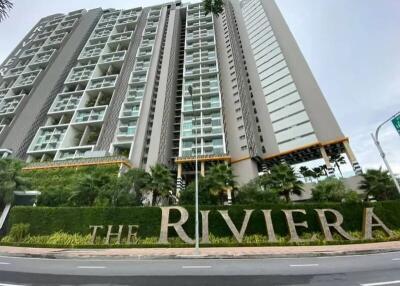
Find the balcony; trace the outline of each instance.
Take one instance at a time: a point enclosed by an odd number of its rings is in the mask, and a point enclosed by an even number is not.
[[[76,19],[72,19],[70,20],[61,22],[58,27],[57,30],[64,30],[69,29],[73,27],[76,21]]]
[[[141,13],[141,8],[135,8],[137,9],[133,9],[123,10],[121,13],[120,18],[122,18],[136,16]]]
[[[98,107],[89,109],[82,110],[78,110],[74,120],[72,121],[75,123],[81,123],[96,122],[103,121],[106,110],[106,107]]]
[[[13,113],[16,109],[18,106],[22,98],[23,97],[11,97],[13,98],[8,98],[2,99],[4,100],[0,102],[0,113],[1,115]]]
[[[52,50],[41,52],[37,54],[36,55],[32,60],[30,63],[31,66],[40,67],[44,67],[45,65],[50,59],[55,51],[53,48]]]
[[[121,124],[118,129],[118,133],[117,136],[129,137],[133,137],[135,135],[137,126],[137,121],[129,121],[125,123],[121,123]]]
[[[73,68],[70,74],[65,82],[67,83],[76,82],[81,82],[88,81],[91,77],[93,73],[95,66],[93,65],[94,66],[77,67]]]
[[[59,34],[49,37],[46,43],[44,44],[47,46],[57,45],[61,43],[67,34],[68,33],[63,33]]]
[[[132,77],[130,81],[130,83],[145,83],[147,79],[147,71],[143,71],[139,72],[133,73]]]
[[[31,72],[22,74],[14,85],[14,87],[21,87],[34,85],[33,84],[40,71],[35,71]]]
[[[111,28],[111,30],[114,26],[114,24],[109,22],[104,22],[106,23],[99,23],[96,28],[97,29]]]
[[[152,47],[146,47],[144,48],[139,48],[139,49],[136,56],[139,57],[144,57],[151,56],[152,54]]]
[[[112,14],[104,14],[100,20],[99,23],[102,23],[116,21],[118,19],[119,13],[120,12],[115,12]]]
[[[141,104],[139,103],[129,103],[125,102],[124,105],[123,109],[121,113],[120,118],[128,118],[135,117],[133,118],[139,117]]]
[[[112,31],[112,28],[105,28],[103,29],[96,29],[93,34],[92,33],[91,39],[106,38],[108,38]]]
[[[79,59],[87,58],[91,58],[98,57],[101,53],[104,47],[104,44],[99,44],[89,47],[87,47],[84,49],[79,57]]]
[[[50,21],[46,24],[46,27],[56,26],[57,25],[62,21],[63,17],[62,16],[57,18],[56,18]]]
[[[145,36],[152,35],[156,34],[157,30],[157,28],[155,27],[149,27],[151,28],[146,28],[143,35]]]
[[[47,39],[52,33],[51,31],[47,32],[43,32],[39,34],[35,37],[34,41],[39,41]]]
[[[110,40],[110,42],[114,42],[125,41],[130,40],[132,36],[132,32],[130,31],[127,32],[119,33],[111,35]]]
[[[25,50],[21,56],[20,58],[30,57],[36,54],[39,50],[39,48],[32,48]]]
[[[102,56],[102,63],[106,63],[117,62],[123,61],[125,57],[126,51],[118,51],[120,52],[115,52],[104,54]]]
[[[55,128],[51,127],[43,127],[39,129],[38,133],[31,146],[29,150],[31,152],[35,152],[55,150],[59,148],[66,132],[67,128],[67,126],[62,126],[64,127],[59,127]]]
[[[73,94],[59,94],[52,108],[50,113],[63,112],[71,111],[75,110],[78,106],[81,99],[81,93],[77,93]]]
[[[4,77],[4,78],[17,77],[21,74],[22,74],[25,69],[25,67],[20,67],[18,68],[14,68],[9,70],[8,72]]]
[[[91,79],[90,83],[89,84],[88,89],[99,89],[110,88],[114,88],[118,75],[112,75],[110,76],[105,76],[97,78]]]

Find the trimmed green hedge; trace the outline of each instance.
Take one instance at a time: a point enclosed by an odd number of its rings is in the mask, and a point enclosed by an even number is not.
[[[139,224],[138,238],[153,237],[158,237],[160,231],[161,209],[156,207],[103,208],[68,208],[24,207],[14,207],[10,213],[8,229],[14,224],[23,223],[30,223],[30,235],[46,235],[61,231],[71,234],[75,233],[86,234],[90,233],[89,225],[114,225],[114,232],[119,224]],[[362,231],[362,217],[364,207],[373,206],[375,212],[390,229],[400,229],[400,201],[391,201],[371,204],[338,204],[334,203],[324,204],[259,205],[249,206],[211,207],[201,207],[201,209],[211,210],[209,217],[209,232],[218,237],[227,237],[232,235],[225,222],[216,210],[228,209],[230,216],[239,229],[244,217],[244,209],[255,209],[250,219],[246,235],[259,234],[266,235],[266,228],[264,218],[261,209],[271,209],[276,234],[285,237],[288,233],[285,217],[281,209],[306,209],[307,215],[295,214],[295,222],[307,220],[309,229],[298,228],[299,234],[321,232],[315,208],[332,208],[338,210],[345,218],[343,226],[346,231]],[[190,215],[189,221],[183,227],[192,238],[194,234],[194,206],[186,207]],[[178,220],[178,212],[173,211],[170,217],[171,223]],[[170,236],[176,236],[172,228],[170,228]],[[105,235],[106,228],[98,234]]]

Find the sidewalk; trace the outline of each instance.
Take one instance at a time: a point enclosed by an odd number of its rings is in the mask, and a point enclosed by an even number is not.
[[[265,258],[288,257],[302,257],[325,256],[362,254],[382,253],[387,252],[400,251],[400,241],[387,242],[364,244],[341,245],[331,246],[302,246],[280,247],[238,247],[204,248],[200,248],[200,256],[194,256],[194,248],[155,248],[107,249],[66,249],[44,248],[31,248],[0,246],[0,256],[29,257],[63,259],[82,258],[103,258],[115,259],[119,258],[132,259],[174,259],[178,258],[182,259],[187,258],[223,258],[227,259],[238,258]]]

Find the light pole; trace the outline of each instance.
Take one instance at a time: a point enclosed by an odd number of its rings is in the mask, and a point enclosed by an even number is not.
[[[197,132],[197,118],[195,114],[195,111],[193,101],[193,90],[192,86],[188,86],[188,91],[191,97],[192,109],[193,115],[195,122],[196,128],[194,129],[195,131],[195,254],[198,255],[200,254],[199,245],[199,209],[198,188],[198,142],[197,137],[198,139]]]
[[[398,112],[392,116],[377,127],[375,134],[371,133],[371,136],[376,146],[379,151],[380,155],[382,158],[392,178],[399,193],[400,193],[400,188],[399,183],[392,170],[386,158],[386,155],[383,150],[380,143],[378,138],[379,132],[382,126],[393,119],[400,115],[400,112]]]

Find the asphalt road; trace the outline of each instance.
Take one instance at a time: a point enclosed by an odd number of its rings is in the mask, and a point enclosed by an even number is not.
[[[0,257],[0,286],[29,285],[143,285],[149,286],[156,285],[192,286],[205,285],[231,286],[242,285],[250,286],[255,285],[348,285],[367,286],[400,285],[400,252],[393,252],[384,254],[325,257],[252,259],[187,259],[165,260],[128,260],[60,259],[23,258],[13,257]]]

